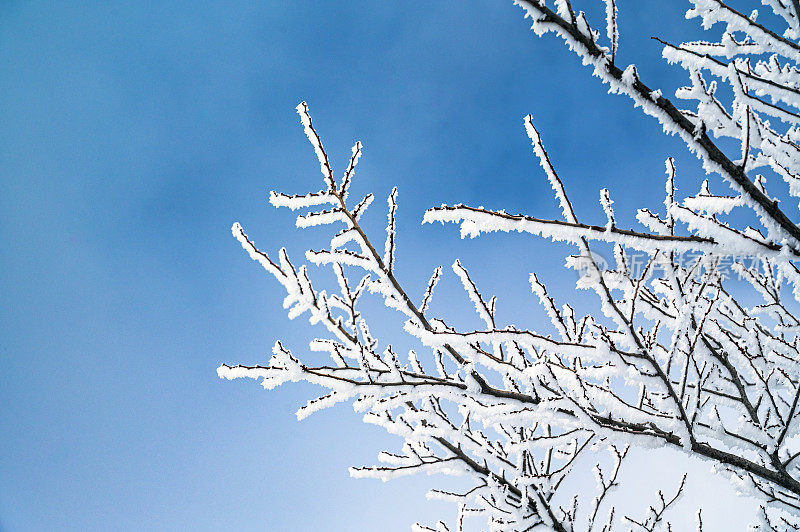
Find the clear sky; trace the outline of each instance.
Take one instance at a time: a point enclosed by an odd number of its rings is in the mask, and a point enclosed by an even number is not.
[[[398,273],[410,293],[422,293],[431,270],[460,256],[486,293],[499,295],[499,318],[518,325],[543,326],[544,318],[526,284],[531,270],[564,297],[588,308],[587,294],[571,291],[575,276],[561,267],[567,248],[516,234],[460,242],[456,227],[420,226],[425,207],[457,202],[556,217],[557,207],[525,137],[521,117],[530,112],[578,208],[587,221],[604,224],[597,190],[610,187],[620,225],[632,226],[635,207],[659,208],[663,195],[663,159],[672,154],[678,159],[679,185],[688,194],[698,186],[700,168],[682,146],[619,96],[611,96],[553,36],[538,40],[511,1],[305,2],[3,2],[0,6],[0,492],[0,530],[9,531],[64,530],[406,530],[415,519],[453,518],[453,506],[424,501],[430,477],[383,483],[348,478],[347,466],[373,463],[379,449],[397,444],[343,405],[298,423],[293,414],[315,390],[297,385],[266,393],[254,381],[220,381],[215,370],[220,363],[265,363],[274,340],[281,339],[300,354],[309,333],[306,321],[285,319],[279,286],[250,260],[229,233],[238,220],[262,248],[274,253],[284,244],[296,258],[323,233],[298,234],[291,216],[266,204],[267,190],[301,193],[320,188],[318,166],[293,109],[305,99],[338,172],[343,169],[355,139],[365,143],[355,190],[385,197],[395,184],[399,187]],[[696,22],[683,20],[684,2],[621,2],[620,61],[636,63],[643,80],[671,95],[685,75],[664,63],[652,34],[677,42],[697,36]],[[470,307],[449,278],[434,310],[462,316]],[[656,490],[650,478],[665,465],[640,459],[630,489]],[[367,225],[380,236],[385,217],[379,200]],[[591,21],[602,24],[601,1],[591,0]],[[708,487],[699,480],[689,493],[701,493]]]

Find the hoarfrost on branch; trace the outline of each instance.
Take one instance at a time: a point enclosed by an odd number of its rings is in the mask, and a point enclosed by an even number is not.
[[[433,490],[431,496],[458,504],[457,522],[415,526],[419,530],[461,530],[466,518],[482,518],[491,530],[609,530],[634,526],[647,531],[669,526],[669,512],[686,485],[665,486],[654,505],[636,515],[620,515],[608,494],[620,483],[629,447],[667,446],[706,460],[762,506],[751,527],[762,531],[800,528],[800,347],[797,305],[800,300],[800,228],[794,222],[800,189],[800,1],[762,0],[784,27],[771,29],[720,0],[691,0],[687,18],[698,18],[714,42],[663,43],[663,57],[686,70],[690,84],[676,91],[676,99],[694,103],[695,109],[682,109],[640,77],[634,65],[623,66],[617,2],[605,0],[606,28],[595,28],[570,0],[517,0],[536,35],[555,33],[603,83],[659,122],[665,133],[678,135],[709,172],[730,184],[730,195],[712,193],[706,180],[696,195],[680,199],[676,194],[674,160],[666,160],[666,198],[636,213],[642,229],[618,228],[608,189],[599,191],[606,222],[597,226],[580,220],[530,115],[523,125],[564,217],[558,221],[460,205],[431,208],[423,221],[459,224],[462,237],[502,231],[524,233],[576,245],[567,265],[580,271],[579,286],[597,294],[597,312],[583,317],[549,293],[543,280],[530,273],[530,287],[559,336],[497,323],[495,297],[486,298],[459,259],[451,267],[473,305],[482,328],[458,331],[441,316],[430,316],[430,304],[444,269],[436,267],[420,299],[411,297],[395,272],[397,189],[389,197],[384,246],[374,244],[358,221],[372,204],[372,195],[351,201],[349,191],[363,147],[357,141],[343,175],[337,178],[304,101],[296,109],[321,167],[323,190],[295,196],[271,192],[272,205],[301,211],[296,227],[332,226],[330,249],[306,251],[307,262],[331,268],[338,282],[330,293],[313,287],[307,266],[296,266],[283,248],[275,259],[259,249],[237,223],[231,230],[248,254],[286,289],[283,305],[291,319],[303,315],[322,332],[308,349],[330,355],[330,364],[309,365],[277,341],[266,366],[220,366],[221,378],[258,378],[267,389],[292,381],[306,381],[325,387],[329,393],[308,402],[297,414],[299,418],[347,400],[366,420],[403,439],[402,453],[380,453],[381,465],[351,469],[352,476],[388,479],[420,471],[471,476],[474,487],[462,493]],[[404,317],[404,333],[416,339],[420,348],[404,354],[373,336],[359,302],[368,292]],[[564,494],[563,484],[586,454],[593,463],[598,490],[593,494]],[[765,175],[788,184],[789,199],[784,206],[767,192]],[[751,210],[760,227],[739,227],[724,218],[734,210]],[[616,263],[608,267],[598,259],[591,246],[612,244]],[[736,140],[735,154],[722,148],[725,137]],[[678,260],[685,253],[695,254],[692,262]],[[703,513],[697,511],[697,528],[702,531]],[[731,87],[722,97],[719,83]]]

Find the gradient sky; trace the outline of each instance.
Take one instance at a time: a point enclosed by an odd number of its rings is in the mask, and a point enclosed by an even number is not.
[[[698,187],[699,166],[681,145],[619,96],[613,96],[552,36],[538,40],[511,1],[426,1],[386,3],[355,1],[1,3],[0,12],[0,529],[7,531],[63,530],[407,530],[412,521],[454,517],[454,506],[424,501],[429,476],[386,483],[348,478],[347,466],[373,463],[378,451],[398,444],[343,405],[298,423],[292,413],[316,391],[301,384],[266,393],[253,381],[220,381],[215,370],[220,363],[264,363],[276,338],[300,353],[309,334],[306,320],[286,320],[279,286],[251,261],[229,233],[237,220],[262,248],[273,253],[284,244],[298,261],[306,246],[323,241],[324,231],[297,233],[292,216],[266,204],[267,190],[301,193],[321,188],[317,163],[293,108],[305,99],[337,171],[343,170],[355,139],[365,144],[354,190],[378,195],[367,225],[381,239],[386,194],[399,186],[398,273],[410,293],[421,295],[432,268],[461,257],[485,293],[498,295],[500,321],[543,327],[545,319],[526,283],[530,271],[579,307],[592,308],[588,293],[571,291],[575,276],[562,268],[566,247],[519,235],[499,235],[461,242],[456,227],[419,225],[426,207],[459,202],[553,217],[558,210],[522,128],[522,116],[531,113],[577,207],[587,221],[604,224],[597,190],[610,187],[620,225],[632,225],[635,207],[659,208],[663,195],[663,160],[676,155],[681,189],[688,194]],[[621,2],[621,61],[636,63],[643,80],[671,95],[685,75],[662,62],[654,34],[676,42],[697,37],[696,21],[683,20],[684,2]],[[653,477],[675,475],[655,454],[635,459],[629,493],[654,493]],[[469,303],[449,275],[433,308],[466,323]],[[591,21],[602,24],[601,1],[592,0]],[[688,494],[708,492],[700,473]],[[734,512],[723,512],[718,523],[742,523]],[[375,327],[397,331],[391,317]]]

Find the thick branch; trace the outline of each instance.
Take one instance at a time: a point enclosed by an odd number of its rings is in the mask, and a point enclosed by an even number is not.
[[[652,102],[669,120],[671,125],[677,128],[683,138],[698,148],[707,160],[714,163],[717,171],[736,185],[757,206],[759,210],[794,239],[793,248],[800,248],[800,228],[768,197],[749,179],[741,167],[729,159],[708,136],[706,132],[697,132],[695,125],[675,107],[671,101],[663,96],[653,99],[653,90],[637,78],[629,86],[639,99]],[[605,58],[605,52],[587,36],[580,32],[577,26],[563,19],[538,0],[516,0],[520,4],[527,5],[541,15],[539,21],[559,27],[560,31],[578,43],[588,54],[596,59]],[[623,71],[614,65],[607,62],[603,67],[609,76],[618,82],[623,83]],[[788,44],[796,49],[800,49],[797,45],[763,28],[772,37]]]

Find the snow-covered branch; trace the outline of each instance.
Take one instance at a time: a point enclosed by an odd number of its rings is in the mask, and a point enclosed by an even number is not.
[[[766,531],[800,527],[800,301],[800,229],[767,190],[765,172],[787,182],[790,198],[800,198],[800,25],[798,0],[763,0],[787,27],[774,31],[719,0],[690,0],[689,18],[699,17],[707,31],[718,22],[725,28],[718,42],[664,43],[663,57],[687,70],[691,85],[678,90],[677,98],[698,102],[696,111],[679,110],[668,97],[644,84],[633,65],[622,68],[617,2],[605,0],[605,32],[591,27],[585,14],[569,0],[518,0],[538,35],[554,31],[612,91],[626,96],[700,157],[705,171],[718,173],[733,189],[732,195],[715,193],[706,179],[695,195],[677,198],[675,160],[666,159],[666,197],[635,213],[642,230],[620,227],[609,189],[599,191],[605,220],[594,225],[579,218],[531,115],[522,124],[564,219],[554,220],[461,205],[431,208],[422,221],[459,224],[462,237],[514,231],[575,245],[576,253],[567,258],[567,266],[580,272],[576,288],[592,290],[597,297],[596,311],[581,317],[535,273],[528,271],[529,287],[553,328],[534,331],[500,323],[496,312],[497,298],[485,296],[466,261],[454,260],[452,270],[477,315],[475,328],[458,329],[448,324],[447,301],[433,301],[444,269],[435,268],[417,306],[398,276],[397,189],[389,193],[386,235],[377,248],[361,224],[374,196],[351,202],[350,190],[363,149],[356,141],[342,178],[338,182],[305,102],[296,108],[321,168],[324,189],[300,195],[269,194],[272,205],[297,210],[296,227],[333,226],[328,249],[306,250],[305,259],[318,268],[331,268],[337,282],[330,291],[315,289],[313,267],[294,265],[282,248],[275,259],[257,247],[238,223],[231,230],[246,252],[283,286],[289,319],[305,315],[320,333],[307,350],[331,358],[322,364],[313,353],[298,357],[277,341],[268,365],[220,365],[219,377],[258,379],[266,389],[301,380],[328,390],[299,409],[299,418],[347,400],[370,422],[403,440],[401,453],[380,453],[378,466],[351,469],[352,475],[389,479],[419,471],[471,477],[473,486],[465,492],[434,490],[430,496],[458,503],[457,531],[467,518],[483,518],[491,530],[609,530],[624,525],[651,531],[668,522],[666,517],[689,481],[685,476],[673,497],[661,492],[642,518],[622,515],[610,501],[628,448],[662,446],[708,460],[744,494],[757,498],[763,507],[754,526]],[[364,297],[375,297],[405,322],[391,334],[377,338],[370,325],[381,317],[361,304]],[[595,494],[569,494],[563,488],[588,459],[599,482]],[[760,227],[743,227],[733,212],[752,212]],[[598,249],[612,249],[613,265],[601,259]],[[417,524],[419,530],[451,530],[442,521],[433,528]],[[415,344],[406,356],[393,346]],[[717,92],[717,83],[727,83],[731,91]],[[698,531],[703,529],[703,514],[697,513]]]

